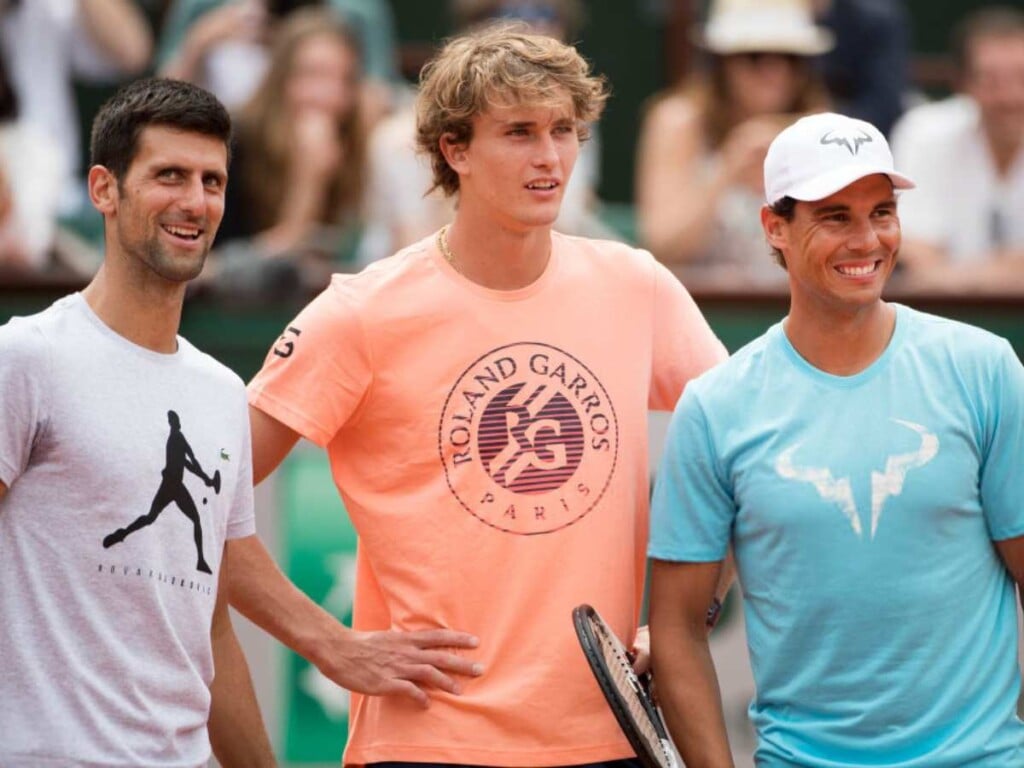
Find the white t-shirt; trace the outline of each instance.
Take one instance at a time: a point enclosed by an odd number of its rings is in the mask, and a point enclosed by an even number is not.
[[[999,177],[982,131],[977,107],[968,97],[958,96],[942,101],[923,105],[908,111],[894,128],[891,142],[896,167],[916,182],[917,189],[900,197],[899,210],[904,238],[928,242],[947,251],[952,262],[962,264],[981,261],[998,246],[1024,248],[1024,152],[1020,152],[1008,174]]]
[[[254,534],[250,435],[244,386],[236,375],[179,337],[177,353],[163,355],[134,345],[104,325],[79,293],[61,299],[44,312],[0,326],[0,478],[9,490],[0,505],[0,764],[7,768],[50,766],[136,766],[180,768],[204,765],[210,754],[207,724],[213,668],[210,631],[224,540]],[[114,543],[133,522],[140,527]]]

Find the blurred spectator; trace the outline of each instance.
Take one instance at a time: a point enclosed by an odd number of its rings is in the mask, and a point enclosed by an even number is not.
[[[961,93],[947,100],[911,109],[893,130],[893,149],[898,165],[919,184],[917,193],[900,200],[900,213],[904,236],[903,255],[915,282],[958,289],[966,286],[1007,288],[1011,284],[1024,289],[1024,11],[1008,7],[990,7],[966,17],[955,33],[954,48]]]
[[[20,119],[46,134],[53,143],[62,179],[61,212],[73,212],[82,201],[84,193],[77,179],[82,164],[79,119],[72,84],[73,79],[113,83],[141,74],[149,66],[152,55],[152,38],[146,18],[133,0],[0,0],[0,46],[19,105]]]
[[[379,124],[371,135],[369,153],[370,188],[367,212],[367,227],[359,250],[359,261],[364,264],[387,256],[440,228],[451,220],[455,203],[437,190],[427,194],[433,182],[428,160],[416,151],[414,109],[411,101]],[[533,31],[566,41],[574,38],[583,20],[583,8],[579,0],[453,0],[450,7],[455,27],[460,30],[501,20],[526,23]],[[598,130],[593,126],[590,138],[581,148],[575,168],[566,189],[556,229],[564,233],[590,237],[611,238],[615,235],[601,221],[597,212],[596,188],[598,184],[600,152]]]
[[[370,124],[391,109],[392,84],[398,81],[393,19],[389,3],[384,0],[172,0],[161,34],[156,59],[161,74],[194,82],[212,91],[231,109],[239,107],[251,97],[266,71],[273,24],[297,9],[310,6],[326,6],[340,15],[356,35],[363,53],[364,81],[364,116]]]
[[[826,84],[837,111],[872,123],[888,136],[896,120],[902,113],[908,88],[910,40],[910,20],[904,0],[814,0],[817,19],[821,25],[832,31],[835,39],[835,47],[824,55],[821,63]]]
[[[49,137],[19,119],[17,99],[12,89],[4,62],[0,56],[0,269],[39,273],[48,265],[54,235],[61,181],[59,153]]]
[[[657,96],[645,117],[638,149],[636,201],[639,231],[643,242],[665,263],[686,263],[727,268],[729,280],[759,283],[785,280],[784,273],[771,260],[758,215],[763,202],[763,162],[768,145],[778,132],[802,113],[821,110],[827,104],[823,83],[814,70],[812,57],[831,49],[832,35],[814,24],[809,2],[798,0],[714,0],[705,26],[697,33],[697,41],[707,54],[706,68],[689,80]]]
[[[276,36],[268,68],[253,97],[239,113],[224,216],[218,236],[221,277],[238,286],[238,280],[273,281],[285,276],[305,289],[318,286],[351,253],[360,218],[364,183],[365,145],[359,95],[361,78],[358,42],[350,28],[334,14],[324,9],[309,8],[293,12],[282,24]]]

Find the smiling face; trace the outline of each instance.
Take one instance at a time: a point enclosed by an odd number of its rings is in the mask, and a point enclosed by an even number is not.
[[[901,238],[901,234],[892,182],[885,174],[874,174],[862,178],[823,200],[797,203],[793,217],[789,221],[765,208],[762,212],[762,221],[769,243],[783,252],[789,277],[792,309],[813,316],[840,313],[852,313],[876,306],[880,301],[883,288],[895,265]]]
[[[89,177],[90,193],[96,206],[106,218],[108,259],[117,256],[130,269],[137,269],[172,283],[187,282],[200,274],[224,212],[224,194],[227,177],[227,150],[223,141],[215,137],[155,125],[146,127],[139,136],[136,154],[123,178],[118,179],[104,166],[93,166]]]
[[[345,119],[353,110],[358,98],[360,65],[357,54],[342,37],[331,32],[325,32],[305,39],[296,50],[291,69],[285,85],[285,98],[292,113],[297,114],[306,111],[323,112],[339,122]]]
[[[459,211],[479,213],[505,226],[517,229],[551,225],[557,218],[565,189],[576,161],[580,146],[572,100],[567,95],[558,104],[543,106],[511,105],[493,107],[473,118],[471,139],[465,144],[453,144],[442,138],[442,149],[450,165],[459,176]]]
[[[1002,36],[991,36],[979,38],[968,46],[967,54],[966,90],[978,105],[986,131],[994,141],[1002,145],[1019,146],[1024,135],[1024,32]]]

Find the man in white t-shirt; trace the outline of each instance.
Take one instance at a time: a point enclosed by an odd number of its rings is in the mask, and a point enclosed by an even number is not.
[[[1024,12],[1010,8],[990,8],[971,15],[960,26],[955,47],[961,74],[962,93],[944,101],[910,110],[893,131],[893,152],[899,165],[919,181],[919,192],[902,202],[900,212],[904,234],[903,254],[915,281],[949,285],[959,291],[965,286],[1024,286],[1024,137]]]
[[[212,750],[222,765],[248,768],[275,764],[218,576],[228,560],[228,541],[255,537],[250,438],[245,391],[240,378],[177,335],[186,286],[201,270],[223,213],[230,128],[228,112],[211,94],[182,82],[144,79],[124,88],[101,109],[93,128],[89,194],[105,221],[105,261],[89,286],[33,316],[14,319],[0,329],[0,594],[0,764],[7,768],[36,768],[43,765],[180,767],[207,765]]]

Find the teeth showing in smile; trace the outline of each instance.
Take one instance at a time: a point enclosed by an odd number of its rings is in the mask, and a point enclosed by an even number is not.
[[[836,266],[836,269],[839,273],[847,276],[856,277],[869,275],[876,271],[877,264],[873,263],[873,264],[863,266],[843,265]]]
[[[534,182],[527,185],[529,189],[544,190],[549,190],[554,189],[557,185],[557,183],[553,181],[546,181],[542,182]]]
[[[200,230],[196,228],[192,228],[177,226],[166,226],[165,224],[164,229],[171,234],[180,237],[188,239],[195,239],[200,235]]]

